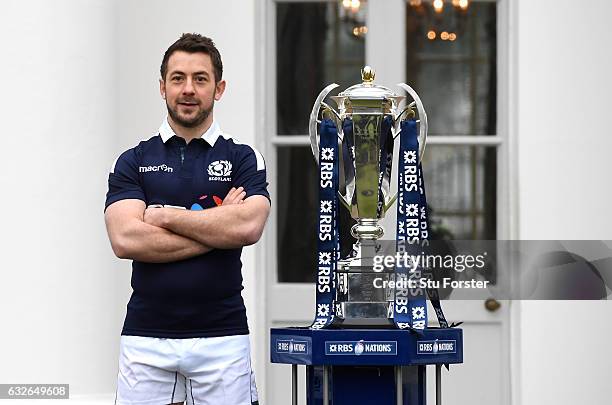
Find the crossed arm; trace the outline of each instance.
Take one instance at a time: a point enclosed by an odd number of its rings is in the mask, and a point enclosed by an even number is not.
[[[117,201],[108,207],[105,214],[106,227],[113,250],[117,257],[145,262],[160,263],[182,260],[206,253],[215,248],[228,249],[253,244],[261,237],[270,207],[266,197],[257,195],[244,199],[245,194],[241,187],[229,191],[221,206],[201,211],[192,211],[173,208],[146,208],[144,201],[133,199]]]

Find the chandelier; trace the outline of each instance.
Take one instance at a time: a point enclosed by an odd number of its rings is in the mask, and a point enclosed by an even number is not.
[[[460,18],[466,15],[470,4],[470,0],[407,0],[408,6],[428,20],[428,29],[426,35],[428,40],[455,41],[460,33],[462,26],[461,22],[456,23],[451,27],[443,27],[441,21],[446,7],[452,7],[453,11]],[[368,29],[366,24],[365,11],[366,0],[340,0],[340,16],[341,20],[348,23],[351,28],[351,34],[357,38],[364,38],[367,33]]]
[[[340,0],[340,18],[349,25],[351,31],[350,33],[356,38],[363,39],[367,33],[368,29],[366,24],[365,11],[366,0]]]
[[[415,14],[417,14],[427,27],[425,35],[429,41],[448,41],[453,42],[463,33],[465,24],[465,19],[470,4],[470,0],[433,0],[429,1],[419,0],[408,0],[408,5]]]

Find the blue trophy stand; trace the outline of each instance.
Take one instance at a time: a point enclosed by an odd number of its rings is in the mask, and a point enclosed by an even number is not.
[[[306,365],[306,377],[307,405],[426,405],[426,365],[436,365],[436,405],[441,405],[441,365],[463,363],[463,330],[456,328],[427,328],[419,332],[394,329],[340,329],[272,328],[271,333],[271,363],[292,364],[292,405],[298,405],[297,387],[297,365]]]

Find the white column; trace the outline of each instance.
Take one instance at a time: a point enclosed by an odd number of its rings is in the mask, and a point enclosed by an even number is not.
[[[405,91],[395,85],[401,82],[406,82],[406,28],[405,24],[406,4],[405,0],[367,0],[367,23],[368,31],[366,37],[366,64],[370,65],[376,71],[375,83],[389,88],[399,95],[406,95]],[[396,209],[394,205],[380,222],[385,230],[384,238],[388,238],[395,234],[396,220]],[[396,190],[396,180],[392,180],[391,189],[393,194]]]
[[[0,173],[1,250],[0,263],[0,314],[2,333],[0,379],[3,383],[70,383],[71,395],[102,393],[114,390],[118,328],[115,267],[106,237],[102,212],[108,171],[114,151],[116,128],[115,39],[114,32],[115,2],[107,0],[13,1],[2,2],[0,9],[0,35],[2,91],[0,106],[2,113],[2,161]]]
[[[395,89],[395,84],[406,81],[406,58],[405,39],[406,35],[405,20],[405,0],[368,0],[367,5],[367,23],[368,31],[366,37],[366,63],[376,70],[376,83]]]
[[[518,146],[520,239],[611,239],[612,229],[610,174],[612,170],[609,96],[612,92],[612,54],[610,50],[608,17],[612,11],[612,2],[596,0],[584,4],[566,0],[521,1],[519,5],[518,30]],[[522,301],[520,336],[520,397],[513,402],[525,405],[544,403],[568,404],[577,403],[599,404],[609,402],[610,367],[605,360],[612,358],[612,347],[604,343],[612,333],[610,303],[603,301]]]

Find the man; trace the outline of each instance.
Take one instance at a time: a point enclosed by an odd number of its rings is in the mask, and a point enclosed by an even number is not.
[[[156,135],[121,154],[111,169],[105,212],[106,226],[114,253],[120,258],[133,260],[132,283],[133,293],[129,302],[121,339],[116,404],[167,404],[176,403],[222,405],[250,405],[258,400],[252,376],[246,310],[241,296],[242,284],[240,255],[242,246],[253,244],[260,238],[270,209],[264,161],[257,151],[222,132],[213,118],[214,102],[221,99],[227,83],[222,78],[222,60],[212,40],[197,34],[185,34],[165,52],[161,67],[160,92],[167,105],[168,115]]]

